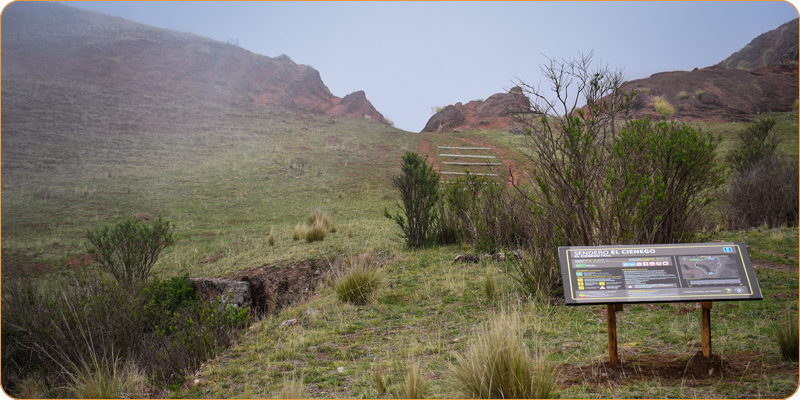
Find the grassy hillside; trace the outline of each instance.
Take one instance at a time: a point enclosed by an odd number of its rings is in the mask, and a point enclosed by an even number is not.
[[[170,388],[170,396],[193,398],[256,398],[285,396],[285,386],[299,384],[306,397],[403,397],[408,367],[419,364],[429,397],[461,397],[451,382],[455,354],[464,354],[484,324],[502,312],[520,318],[525,346],[558,366],[558,383],[563,397],[578,398],[608,397],[771,398],[788,396],[796,389],[798,364],[781,360],[773,337],[775,324],[797,309],[798,232],[796,228],[714,233],[715,239],[745,241],[750,246],[765,299],[761,301],[716,303],[712,313],[714,353],[722,363],[721,370],[708,376],[685,375],[680,371],[699,349],[699,312],[696,303],[627,306],[617,319],[622,371],[608,367],[605,310],[602,306],[569,307],[530,301],[510,277],[510,262],[485,261],[478,264],[453,264],[454,256],[472,251],[455,245],[416,251],[405,250],[397,235],[399,229],[381,214],[397,198],[387,177],[396,172],[403,152],[444,145],[484,142],[518,165],[525,163],[513,148],[519,138],[496,132],[465,132],[456,136],[411,134],[369,121],[275,113],[266,118],[233,118],[213,127],[196,127],[203,141],[137,142],[117,150],[129,156],[95,163],[85,174],[64,175],[59,168],[49,168],[47,159],[28,159],[29,166],[4,173],[2,234],[3,274],[26,271],[45,272],[43,278],[60,276],[80,264],[85,248],[85,230],[116,223],[139,212],[163,216],[177,225],[178,243],[167,250],[154,271],[161,276],[230,276],[238,271],[286,262],[335,258],[350,254],[373,253],[382,260],[383,283],[372,303],[360,307],[340,302],[330,286],[324,285],[304,296],[307,301],[260,320],[242,334],[233,347],[189,377],[185,386]],[[317,208],[325,209],[339,230],[319,242],[294,241],[291,237],[295,225],[302,222]],[[780,116],[783,137],[796,140],[796,116]],[[723,150],[730,147],[733,125],[709,125],[704,128],[723,133]],[[80,157],[59,160],[72,171],[93,160],[91,153]],[[497,284],[495,296],[484,289],[490,279]],[[299,324],[280,328],[281,322],[296,318]],[[267,243],[270,230],[278,237],[274,247]]]
[[[415,138],[411,134],[368,121],[349,118],[338,119],[286,114],[263,119],[250,119],[216,133],[216,127],[199,127],[208,141],[214,136],[218,143],[190,147],[191,138],[150,146],[104,149],[101,145],[91,151],[117,150],[129,156],[118,160],[95,160],[91,153],[61,160],[57,169],[33,172],[28,168],[22,174],[13,169],[4,174],[3,209],[3,263],[23,265],[46,264],[48,269],[58,269],[67,261],[83,255],[85,230],[113,224],[139,213],[160,215],[176,224],[179,241],[164,257],[157,270],[169,275],[185,269],[193,275],[219,275],[277,260],[307,258],[309,250],[320,256],[353,248],[354,252],[370,247],[383,249],[396,247],[391,223],[382,216],[383,209],[392,204],[388,177],[396,171],[401,155],[415,146]],[[354,239],[340,233],[321,243],[299,247],[290,240],[293,228],[317,208],[325,210],[343,233],[352,225]],[[87,174],[64,175],[62,170],[79,170],[84,162],[93,165]],[[234,255],[209,265],[200,262],[219,253]],[[274,247],[263,246],[271,228],[279,239]],[[31,158],[28,162],[46,167],[48,160]]]
[[[256,85],[268,82],[253,70],[294,64],[284,56],[271,63],[232,45],[75,11],[63,5],[37,4],[28,21],[48,28],[26,32],[30,23],[3,24],[3,51],[26,62],[3,64],[2,109],[2,275],[4,284],[17,275],[28,275],[47,283],[79,271],[97,273],[87,252],[86,230],[113,225],[142,212],[175,223],[177,242],[163,253],[153,272],[160,277],[231,277],[242,271],[272,267],[285,270],[293,264],[336,265],[346,256],[370,254],[379,266],[382,282],[373,301],[365,305],[342,303],[329,283],[297,295],[304,301],[262,318],[240,333],[234,345],[168,390],[167,396],[190,398],[265,398],[274,397],[377,398],[406,397],[407,370],[419,365],[427,397],[455,398],[463,396],[452,383],[454,361],[475,343],[481,329],[500,314],[518,319],[525,349],[557,366],[557,383],[563,398],[677,397],[700,398],[774,398],[790,396],[798,386],[798,363],[781,360],[774,337],[775,325],[798,310],[798,228],[706,232],[711,240],[747,242],[764,295],[763,301],[716,303],[711,314],[715,363],[687,368],[700,348],[699,310],[695,303],[627,305],[617,318],[622,370],[607,364],[607,337],[604,306],[575,307],[534,301],[512,280],[513,261],[485,260],[476,264],[454,264],[456,255],[476,252],[468,246],[445,246],[413,251],[405,248],[396,225],[382,215],[399,197],[390,183],[406,150],[428,154],[430,162],[441,163],[437,146],[485,146],[516,174],[528,170],[519,146],[523,139],[504,132],[467,131],[456,134],[413,134],[367,119],[310,115],[269,108],[257,103]],[[329,216],[337,230],[318,242],[292,239],[294,229],[319,208]],[[797,112],[775,115],[784,153],[798,157]],[[722,137],[720,158],[733,147],[737,132],[748,124],[696,124]],[[54,38],[74,47],[47,58],[59,48]],[[124,58],[127,50],[144,51],[145,56]]]

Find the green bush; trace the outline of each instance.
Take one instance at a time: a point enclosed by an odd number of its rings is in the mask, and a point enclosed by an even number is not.
[[[796,162],[786,158],[777,152],[779,141],[772,131],[777,121],[773,119],[760,119],[753,125],[738,134],[739,141],[725,158],[733,172],[730,189],[725,195],[722,207],[723,220],[731,229],[741,229],[766,224],[770,227],[797,226],[798,222],[798,167]]]
[[[439,189],[440,176],[427,161],[427,155],[424,159],[414,152],[407,152],[403,159],[402,173],[393,177],[392,181],[393,185],[400,193],[401,201],[398,206],[404,214],[390,214],[387,208],[383,214],[388,218],[394,220],[402,230],[401,237],[405,238],[406,246],[414,248],[429,245],[435,241],[434,228],[437,218],[436,207],[440,198]]]
[[[739,140],[734,148],[726,155],[725,159],[729,164],[732,171],[736,173],[742,173],[751,169],[756,162],[763,158],[770,158],[775,156],[779,142],[776,136],[771,134],[774,127],[777,123],[775,119],[766,118],[759,120],[753,125],[742,131],[737,134]]]
[[[198,301],[195,285],[189,278],[188,273],[180,277],[173,277],[167,280],[161,280],[157,278],[148,281],[141,289],[139,296],[146,307],[175,312],[181,309],[195,305]]]
[[[90,243],[94,248],[89,251],[97,255],[96,259],[100,266],[120,282],[129,286],[133,284],[146,281],[161,252],[176,241],[173,236],[174,225],[158,216],[150,225],[132,217],[110,229],[108,226],[95,230],[87,230],[87,237]]]
[[[800,184],[800,176],[797,163],[781,157],[766,157],[759,160],[746,171],[733,174],[728,192],[724,195],[721,207],[723,221],[729,229],[743,229],[765,225],[771,228],[787,226],[797,226],[800,221],[798,213],[800,201]]]
[[[207,302],[197,301],[191,281],[184,277],[150,281],[132,288],[114,280],[103,280],[93,274],[82,274],[50,284],[46,290],[32,279],[13,277],[3,280],[2,303],[2,343],[4,368],[8,367],[22,380],[35,376],[49,380],[45,386],[57,388],[84,386],[88,390],[117,382],[115,368],[131,366],[153,380],[167,384],[180,383],[188,373],[196,370],[203,361],[215,355],[231,341],[235,331],[245,326],[249,319],[248,310],[221,306],[218,300]]]
[[[521,153],[526,155],[531,166],[530,174],[524,174],[532,188],[518,191],[525,199],[532,223],[524,223],[528,255],[515,264],[515,278],[539,297],[552,297],[561,289],[561,277],[558,271],[558,246],[588,246],[683,242],[695,237],[706,215],[711,191],[722,184],[724,168],[716,161],[715,153],[719,140],[685,125],[666,122],[628,121],[638,103],[635,94],[622,91],[623,75],[618,71],[591,68],[591,55],[577,60],[552,61],[541,67],[556,92],[552,99],[536,87],[523,85],[533,101],[528,109],[516,113],[517,118],[532,134],[525,136]],[[571,109],[569,99],[586,97],[587,106],[570,115],[560,116],[560,109]],[[655,98],[653,103],[659,106],[664,99]],[[580,85],[564,85],[567,79]],[[570,93],[576,88],[580,88],[580,93]]]
[[[619,243],[643,244],[656,243],[678,243],[691,241],[704,224],[705,208],[713,199],[710,194],[724,183],[724,167],[717,160],[715,153],[721,139],[682,123],[662,121],[654,122],[649,119],[626,122],[616,138],[611,150],[612,163],[606,172],[607,189],[616,195],[607,206],[614,210],[613,221],[620,229],[614,240]]]

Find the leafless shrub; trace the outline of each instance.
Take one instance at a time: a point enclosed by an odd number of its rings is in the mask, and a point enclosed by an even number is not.
[[[722,208],[723,221],[730,229],[741,229],[759,226],[766,223],[770,228],[785,226],[798,226],[798,193],[798,164],[776,157],[766,157],[754,163],[750,169],[740,173],[734,173],[730,186],[730,190],[723,199]]]

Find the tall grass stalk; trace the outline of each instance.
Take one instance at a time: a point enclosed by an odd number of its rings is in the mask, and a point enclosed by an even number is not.
[[[780,353],[783,359],[796,362],[798,361],[798,355],[800,351],[800,336],[799,332],[798,319],[796,314],[787,315],[782,324],[776,324],[774,327],[775,334],[779,347]]]
[[[142,397],[141,390],[144,383],[144,378],[133,363],[129,361],[124,363],[118,359],[108,361],[99,359],[92,352],[90,364],[85,360],[81,360],[81,365],[72,365],[70,369],[66,371],[70,381],[67,392],[77,398],[88,399],[109,399]]]
[[[284,399],[302,399],[304,394],[305,389],[302,380],[297,380],[293,379],[285,382],[281,390],[279,398]]]
[[[411,363],[408,367],[405,383],[404,392],[404,399],[424,399],[427,391],[427,384],[423,378],[422,378],[420,365],[416,363]]]

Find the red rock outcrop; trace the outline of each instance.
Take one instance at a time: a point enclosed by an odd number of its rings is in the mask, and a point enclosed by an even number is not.
[[[741,69],[731,69],[714,66],[690,71],[678,71],[657,73],[648,78],[630,81],[623,84],[623,91],[634,89],[638,91],[637,102],[641,108],[638,117],[649,115],[660,118],[661,114],[654,110],[654,99],[659,97],[667,101],[676,110],[670,119],[686,121],[708,121],[713,122],[736,121],[750,121],[754,115],[769,111],[780,112],[790,111],[798,98],[798,65],[773,65],[768,67],[752,71]]]
[[[439,112],[430,118],[422,132],[455,132],[463,130],[509,130],[516,126],[514,118],[506,113],[508,109],[529,108],[529,100],[523,93],[521,87],[514,87],[507,93],[501,93],[495,94],[482,101],[477,100],[471,101],[465,105],[461,103],[446,106]]]
[[[785,64],[798,62],[798,37],[800,33],[800,19],[795,19],[759,36],[744,47],[716,65],[728,68],[741,68],[745,69],[758,68],[781,63]]]

